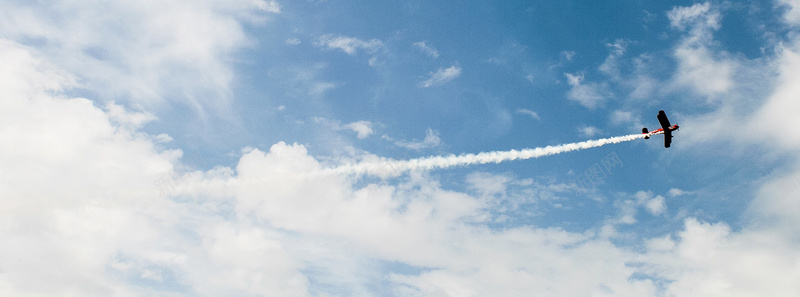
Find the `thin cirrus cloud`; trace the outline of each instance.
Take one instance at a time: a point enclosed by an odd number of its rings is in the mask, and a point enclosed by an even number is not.
[[[447,68],[441,68],[435,72],[429,74],[429,78],[421,83],[421,86],[426,88],[434,86],[439,86],[447,83],[454,80],[460,76],[462,71],[461,67],[455,65]]]
[[[373,126],[375,125],[371,122],[362,120],[349,123],[343,125],[341,122],[320,117],[314,117],[313,120],[315,122],[326,126],[331,129],[339,131],[342,130],[348,130],[356,133],[358,139],[364,139],[368,137],[374,133]]]
[[[360,50],[370,54],[374,54],[384,47],[384,43],[377,39],[363,40],[353,37],[332,34],[328,34],[319,37],[318,41],[314,44],[324,48],[341,50],[349,55],[355,55]]]
[[[534,119],[539,120],[541,119],[538,113],[529,109],[521,108],[516,110],[516,113],[526,115]]]
[[[387,136],[382,137],[385,139],[394,141],[395,145],[405,148],[414,150],[418,150],[435,147],[441,145],[441,139],[438,132],[429,128],[426,130],[426,134],[423,140],[417,140],[409,141],[399,140],[395,141]]]
[[[421,51],[427,55],[433,58],[437,58],[439,57],[439,53],[437,49],[433,47],[426,42],[425,41],[421,41],[413,44],[415,46]]]

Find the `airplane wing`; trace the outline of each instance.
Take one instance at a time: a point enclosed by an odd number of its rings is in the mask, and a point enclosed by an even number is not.
[[[660,110],[657,116],[658,119],[661,126],[664,130],[665,131],[669,130],[669,129],[671,125],[664,111],[662,110]]]
[[[671,143],[672,134],[672,130],[670,128],[670,123],[664,111],[660,110],[657,116],[658,119],[660,124],[661,125],[664,132],[664,144],[665,148],[669,148]]]

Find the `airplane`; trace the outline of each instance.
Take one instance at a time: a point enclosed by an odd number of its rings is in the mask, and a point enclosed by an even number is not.
[[[649,139],[653,135],[664,134],[664,144],[665,148],[669,148],[671,143],[672,135],[672,131],[678,130],[679,126],[677,125],[671,125],[664,111],[660,110],[657,117],[662,128],[649,132],[647,128],[642,128],[642,133],[646,134],[645,139]]]

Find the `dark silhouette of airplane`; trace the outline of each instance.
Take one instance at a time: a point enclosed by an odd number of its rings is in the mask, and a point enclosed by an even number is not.
[[[671,143],[672,137],[672,131],[678,130],[679,126],[677,125],[671,125],[664,111],[660,110],[657,117],[662,128],[649,132],[646,127],[642,129],[642,133],[646,134],[645,139],[649,139],[653,135],[664,134],[664,144],[665,148],[669,148]]]

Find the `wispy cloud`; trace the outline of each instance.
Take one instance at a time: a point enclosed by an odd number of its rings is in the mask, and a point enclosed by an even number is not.
[[[448,68],[441,68],[437,71],[433,73],[430,73],[430,78],[421,83],[421,87],[426,87],[437,86],[442,85],[453,80],[461,75],[461,68],[455,65]]]
[[[360,139],[364,139],[373,134],[372,123],[368,121],[358,121],[356,122],[349,123],[342,126],[348,129],[357,133],[357,137]]]
[[[587,137],[592,137],[601,133],[601,129],[598,128],[594,126],[582,126],[578,128],[578,131],[583,135]]]
[[[274,13],[280,13],[281,11],[280,5],[276,1],[272,0],[251,0],[258,8],[264,11]]]
[[[392,141],[394,141],[395,145],[409,149],[418,150],[440,146],[441,140],[439,136],[437,131],[428,128],[426,131],[426,135],[424,139],[420,141],[415,140],[411,141],[407,141],[399,140],[396,141],[386,135],[382,138]]]
[[[350,37],[339,35],[330,34],[321,36],[315,45],[330,49],[339,49],[350,55],[355,55],[360,49],[372,55],[384,47],[383,42],[377,39],[372,39],[367,41],[352,37]]]
[[[610,52],[606,59],[603,63],[599,68],[600,71],[611,77],[612,80],[621,80],[621,75],[619,67],[619,61],[625,53],[627,46],[627,41],[619,39],[612,43],[607,43],[606,46]]]
[[[608,96],[610,96],[605,85],[596,83],[584,83],[584,73],[575,74],[565,73],[568,83],[571,87],[567,94],[567,98],[577,102],[583,106],[592,109],[596,108],[603,104]]]
[[[417,48],[427,55],[434,58],[438,58],[439,54],[438,50],[428,44],[425,41],[415,42],[414,44]]]
[[[725,53],[716,53],[709,49],[709,45],[713,43],[713,32],[720,28],[721,16],[719,12],[711,6],[710,2],[705,2],[686,7],[675,7],[668,14],[671,26],[681,31],[689,31],[673,54],[678,61],[678,69],[674,76],[675,84],[682,86],[689,86],[702,95],[710,97],[728,91],[733,87],[732,76],[737,66],[736,62],[727,58]]]
[[[369,121],[359,121],[343,124],[340,121],[332,120],[320,117],[314,117],[313,121],[317,123],[322,124],[333,130],[348,130],[356,133],[358,139],[364,139],[368,137],[374,133],[373,127],[373,123]]]
[[[194,107],[200,112],[209,109],[217,109],[227,104],[231,95],[229,88],[234,78],[232,67],[224,57],[250,43],[241,23],[254,22],[265,17],[264,13],[275,13],[281,11],[276,1],[246,1],[211,2],[205,1],[194,3],[179,1],[156,5],[139,1],[116,1],[100,5],[92,2],[72,1],[60,1],[52,5],[39,5],[32,2],[18,5],[4,5],[0,12],[0,35],[10,38],[33,38],[49,41],[35,48],[49,62],[75,75],[83,85],[94,87],[92,91],[106,97],[152,107],[168,101],[179,101]],[[80,11],[82,16],[103,15],[108,17],[75,17],[75,11]]]
[[[521,114],[527,115],[534,119],[539,120],[540,120],[540,116],[534,111],[528,109],[522,108],[516,110],[516,113]]]
[[[560,55],[564,60],[571,62],[577,53],[574,51],[562,51]]]
[[[631,123],[637,120],[634,116],[632,112],[619,110],[616,110],[611,114],[610,119],[611,117],[611,122],[615,124],[627,123]]]

